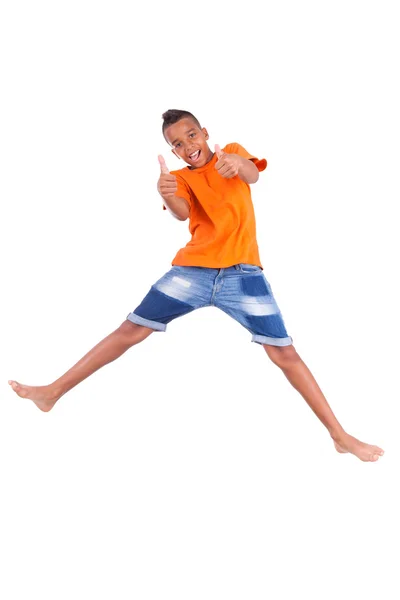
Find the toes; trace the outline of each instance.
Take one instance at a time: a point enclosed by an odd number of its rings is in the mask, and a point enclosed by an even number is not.
[[[15,392],[19,395],[24,397],[26,393],[24,386],[23,386],[17,382],[10,380],[9,383],[13,390]]]
[[[384,452],[380,447],[373,446],[371,449],[371,456],[375,456],[378,458],[381,456],[383,456]]]

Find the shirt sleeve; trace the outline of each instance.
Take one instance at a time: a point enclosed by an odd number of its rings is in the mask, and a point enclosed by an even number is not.
[[[188,203],[189,204],[189,208],[191,208],[191,198],[190,189],[186,182],[185,182],[184,178],[175,171],[171,171],[171,174],[175,175],[177,179],[177,185],[178,187],[175,195],[178,197],[184,198]],[[167,210],[164,204],[163,205],[163,210]]]
[[[230,143],[223,148],[223,152],[237,154],[242,157],[252,161],[256,166],[259,171],[260,172],[265,170],[267,166],[267,160],[264,158],[260,159],[252,155],[243,147],[237,143]]]

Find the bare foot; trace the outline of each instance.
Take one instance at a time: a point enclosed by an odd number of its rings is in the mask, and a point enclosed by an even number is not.
[[[51,388],[51,386],[28,386],[20,384],[10,379],[8,382],[12,388],[20,397],[32,400],[41,411],[46,412],[50,411],[61,396],[60,394],[57,395]]]
[[[340,437],[334,439],[334,444],[337,451],[341,453],[351,453],[358,457],[361,460],[365,462],[375,462],[385,453],[380,447],[364,443],[352,436],[344,432]]]

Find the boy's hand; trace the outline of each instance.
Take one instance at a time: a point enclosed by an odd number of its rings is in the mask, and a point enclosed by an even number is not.
[[[173,198],[178,188],[176,176],[171,174],[170,173],[163,157],[164,156],[159,155],[158,158],[160,166],[161,172],[160,177],[158,181],[157,188],[161,196],[167,198],[165,199]]]
[[[218,160],[215,166],[216,169],[221,176],[225,178],[232,178],[238,175],[241,164],[241,160],[239,156],[235,154],[231,154],[225,153],[221,150],[219,145],[215,145],[215,152],[217,156]]]

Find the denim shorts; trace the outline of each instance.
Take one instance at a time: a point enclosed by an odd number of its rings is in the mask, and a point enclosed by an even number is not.
[[[282,315],[274,297],[271,287],[265,276],[261,267],[243,263],[224,268],[174,266],[154,284],[137,308],[125,317],[132,322],[159,331],[165,331],[168,323],[175,319],[202,307],[215,306],[237,321],[251,333],[253,342],[278,346],[291,345],[293,341],[286,331]]]

